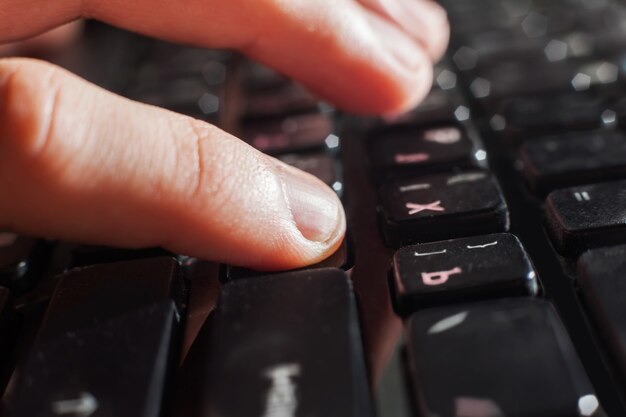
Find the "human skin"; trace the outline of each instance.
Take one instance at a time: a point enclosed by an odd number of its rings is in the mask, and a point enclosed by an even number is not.
[[[229,134],[199,120],[119,97],[45,62],[15,58],[0,59],[0,229],[29,235],[130,248],[162,246],[174,252],[258,269],[275,270],[299,267],[320,261],[338,248],[345,231],[345,215],[334,192],[315,178],[264,155]],[[81,18],[91,18],[162,39],[206,47],[235,49],[293,78],[342,109],[355,113],[392,115],[406,111],[418,103],[430,89],[433,62],[443,54],[449,37],[445,12],[430,0],[55,0],[52,8],[49,0],[0,0],[0,28],[0,43],[19,42]]]

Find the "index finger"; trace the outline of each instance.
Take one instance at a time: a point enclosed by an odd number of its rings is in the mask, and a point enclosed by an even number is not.
[[[431,61],[424,45],[374,9],[370,9],[353,0],[189,0],[184,2],[167,0],[57,0],[52,8],[47,0],[0,0],[0,21],[12,23],[0,26],[0,41],[10,41],[26,37],[80,17],[93,18],[144,34],[173,41],[208,47],[237,49],[300,81],[327,99],[346,109],[361,113],[393,113],[407,110],[426,94],[431,82]],[[426,0],[414,0],[416,7],[424,7],[425,14],[430,6]],[[441,32],[448,28],[442,24]]]

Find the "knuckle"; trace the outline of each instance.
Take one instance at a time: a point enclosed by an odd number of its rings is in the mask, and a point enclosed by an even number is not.
[[[52,129],[57,108],[61,73],[59,69],[52,65],[33,60],[9,59],[0,61],[0,146],[5,149],[6,153],[15,158],[37,159],[43,155],[48,143],[52,137]]]
[[[218,212],[231,205],[237,197],[237,191],[242,180],[241,169],[241,154],[233,144],[231,138],[219,129],[213,126],[195,119],[185,118],[189,129],[183,129],[191,133],[181,140],[177,140],[177,166],[184,171],[183,176],[189,178],[186,187],[189,201],[201,205],[200,209]]]

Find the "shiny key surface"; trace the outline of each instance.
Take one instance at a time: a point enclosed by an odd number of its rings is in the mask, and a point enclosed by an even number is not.
[[[546,416],[602,416],[598,401],[561,322],[552,306],[545,301],[533,299],[508,299],[425,310],[412,316],[408,323],[408,354],[414,393],[417,403],[418,415],[443,417],[478,416],[535,417]]]
[[[364,360],[355,301],[351,284],[344,272],[336,269],[321,269],[266,276],[234,281],[223,286],[211,326],[210,346],[206,354],[202,376],[198,383],[205,387],[202,410],[202,416],[230,417],[286,415],[290,416],[363,417],[372,415]]]
[[[606,343],[610,350],[615,361],[618,365],[616,368],[623,378],[626,378],[626,245],[594,249],[583,254],[578,263],[578,280],[581,295],[593,317],[594,323],[603,336]]]
[[[30,288],[41,272],[41,267],[45,261],[43,250],[43,244],[36,239],[7,232],[0,232],[0,284],[16,291],[21,291]]]
[[[8,289],[0,287],[0,398],[4,390],[8,378],[8,374],[10,370],[10,360],[12,351],[14,347],[15,331],[16,319],[12,303],[10,297],[10,293]]]
[[[8,399],[7,414],[12,417],[75,415],[101,415],[158,417],[163,403],[163,394],[174,348],[172,341],[180,318],[177,303],[180,299],[180,286],[177,262],[169,257],[94,266],[75,269],[62,276],[53,295],[41,328],[24,364],[18,367],[16,385]]]
[[[396,251],[393,260],[393,282],[396,298],[396,306],[404,314],[428,307],[494,297],[536,295],[539,290],[539,282],[528,256],[518,239],[514,235],[503,233],[408,246]]]

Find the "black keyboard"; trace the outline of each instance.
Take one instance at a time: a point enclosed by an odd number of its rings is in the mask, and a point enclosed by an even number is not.
[[[348,233],[338,252],[320,264],[299,270],[270,274],[192,258],[157,248],[135,250],[90,246],[0,233],[0,415],[11,417],[551,417],[626,417],[626,84],[626,6],[614,0],[445,0],[453,33],[447,57],[436,66],[432,92],[418,108],[396,120],[366,119],[342,114],[294,83],[233,53],[180,46],[148,39],[90,22],[81,46],[61,53],[52,60],[117,93],[214,123],[263,151],[320,178],[340,195],[348,216]]]

